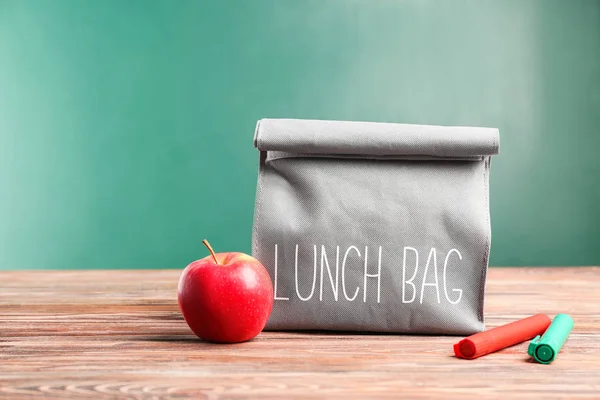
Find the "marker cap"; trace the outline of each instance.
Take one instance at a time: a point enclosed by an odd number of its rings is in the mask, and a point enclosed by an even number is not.
[[[539,335],[535,337],[529,345],[528,350],[528,354],[534,358],[538,362],[544,364],[550,364],[557,356],[570,333],[574,325],[572,318],[566,314],[558,314],[554,319],[552,323],[542,336]]]

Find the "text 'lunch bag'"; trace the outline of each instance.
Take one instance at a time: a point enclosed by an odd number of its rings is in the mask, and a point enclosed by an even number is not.
[[[490,156],[499,153],[499,134],[497,129],[487,128],[430,126],[377,123],[281,119],[263,119],[257,123],[254,145],[261,151],[253,230],[253,255],[265,265],[273,281],[275,302],[266,330],[323,330],[467,335],[484,329],[483,306],[490,242],[490,226],[488,180]]]

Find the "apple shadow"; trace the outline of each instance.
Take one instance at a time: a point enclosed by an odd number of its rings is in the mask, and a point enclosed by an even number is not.
[[[181,334],[175,333],[176,334],[153,335],[136,335],[127,339],[127,341],[134,342],[166,343],[173,344],[193,344],[197,346],[209,346],[213,347],[218,346],[225,346],[229,347],[246,343],[252,342],[254,339],[249,340],[245,342],[235,343],[222,343],[206,341],[199,338],[192,333],[186,332],[182,332]]]
[[[177,335],[141,335],[129,338],[130,341],[134,341],[165,343],[206,343],[197,337],[191,334],[185,333],[187,334]]]

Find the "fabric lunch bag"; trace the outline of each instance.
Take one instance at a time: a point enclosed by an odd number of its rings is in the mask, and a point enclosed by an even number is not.
[[[260,153],[260,161],[253,227],[253,256],[265,264],[274,284],[274,308],[265,330],[321,330],[466,335],[484,330],[483,306],[491,236],[488,183],[490,156],[499,153],[499,131],[492,128],[433,126],[380,123],[279,119],[263,119],[257,123],[254,142]]]

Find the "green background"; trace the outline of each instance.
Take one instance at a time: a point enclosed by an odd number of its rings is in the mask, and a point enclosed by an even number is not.
[[[251,143],[256,120],[265,117],[312,118],[499,127],[501,134],[501,154],[493,159],[491,177],[492,265],[587,265],[600,263],[600,1],[441,1],[263,0],[246,1],[0,0],[0,269],[59,268],[179,268],[207,254],[200,241],[206,236],[218,251],[250,251],[251,234],[258,156]]]

